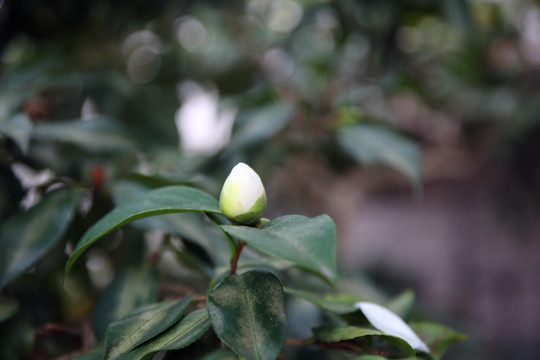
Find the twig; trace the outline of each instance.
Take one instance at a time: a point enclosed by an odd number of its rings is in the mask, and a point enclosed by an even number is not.
[[[231,275],[235,275],[236,274],[237,264],[241,253],[244,246],[242,240],[239,240],[233,259],[231,262],[230,270],[229,274]]]

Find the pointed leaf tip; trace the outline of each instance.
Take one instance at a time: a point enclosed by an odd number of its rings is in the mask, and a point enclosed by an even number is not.
[[[396,314],[384,307],[374,303],[366,302],[357,302],[355,305],[356,308],[362,311],[370,323],[377,329],[382,332],[401,338],[409,343],[413,349],[429,353],[430,351],[428,347],[408,325]]]

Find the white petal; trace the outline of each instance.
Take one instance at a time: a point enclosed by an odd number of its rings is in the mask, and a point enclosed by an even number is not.
[[[230,108],[219,111],[218,107],[219,99],[217,91],[213,90],[208,90],[195,83],[187,81],[179,85],[179,92],[182,99],[182,105],[177,111],[175,115],[175,122],[180,138],[180,147],[187,156],[201,155],[208,156],[214,155],[229,143],[232,129],[237,110],[236,108]]]
[[[355,304],[356,308],[361,310],[369,321],[375,328],[384,333],[401,338],[409,343],[410,346],[414,349],[429,353],[430,352],[427,346],[409,326],[396,314],[386,308],[374,303],[364,302],[359,302]]]
[[[258,174],[249,166],[244,163],[239,162],[232,170],[225,182],[224,187],[228,185],[238,183],[234,186],[240,186],[242,190],[240,193],[240,198],[236,200],[241,206],[243,211],[242,212],[250,209],[260,197],[264,195],[265,191],[263,184]]]

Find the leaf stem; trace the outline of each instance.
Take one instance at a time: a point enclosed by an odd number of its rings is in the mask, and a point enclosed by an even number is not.
[[[231,275],[235,275],[236,274],[237,264],[244,245],[241,239],[240,241],[239,239],[234,256],[231,262],[230,270],[229,274]]]

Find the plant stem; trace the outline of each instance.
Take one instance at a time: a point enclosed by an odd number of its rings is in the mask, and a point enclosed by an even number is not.
[[[240,241],[239,239],[234,256],[231,262],[230,270],[229,274],[231,275],[235,275],[236,274],[237,264],[244,245],[241,239]]]

